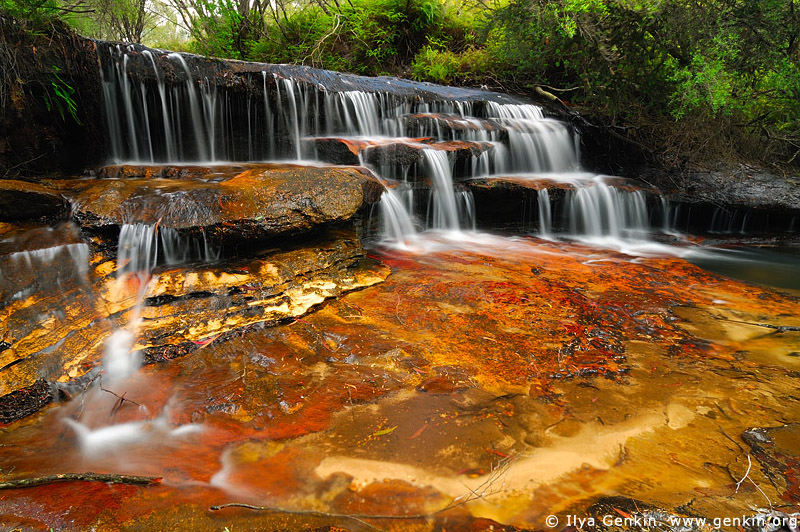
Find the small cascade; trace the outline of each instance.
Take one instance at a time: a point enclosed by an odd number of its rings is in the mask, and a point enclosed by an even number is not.
[[[103,54],[103,86],[112,157],[117,161],[161,162],[278,160],[313,161],[328,148],[315,142],[343,141],[348,165],[357,160],[368,166],[394,190],[385,194],[383,212],[388,219],[382,234],[407,239],[418,227],[453,231],[474,228],[477,208],[467,179],[486,178],[544,179],[572,183],[574,189],[564,194],[538,187],[536,195],[525,199],[540,236],[551,238],[555,235],[647,239],[650,219],[659,215],[647,211],[646,193],[624,188],[581,172],[579,137],[568,124],[547,116],[539,105],[510,103],[486,94],[486,99],[455,101],[446,96],[388,90],[392,82],[364,80],[365,91],[349,80],[336,81],[326,75],[290,75],[286,68],[269,66],[234,74],[235,82],[189,55],[116,45]],[[170,231],[161,230],[158,247],[167,263],[214,257],[198,238],[190,251],[172,252]],[[676,214],[663,204],[658,230],[674,233]],[[729,231],[750,227],[751,220],[728,220]],[[721,213],[711,230],[724,230]],[[374,150],[372,158],[363,156],[367,150]]]
[[[301,138],[305,136],[305,94],[297,90],[296,84],[294,80],[285,78],[282,79],[275,75],[277,86],[276,94],[277,96],[277,105],[280,110],[284,107],[288,108],[288,113],[284,113],[284,117],[286,121],[286,129],[290,132],[292,140],[292,147],[295,157],[298,161],[302,159],[301,144]],[[282,101],[281,91],[284,93]]]
[[[132,223],[121,226],[117,257],[117,275],[115,292],[120,297],[133,299],[128,316],[128,323],[111,334],[105,345],[105,353],[102,363],[102,391],[130,382],[136,375],[141,364],[140,354],[134,350],[147,288],[152,279],[153,273],[163,255],[165,263],[179,263],[201,255],[219,257],[209,245],[201,252],[196,239],[182,237],[173,229],[159,228],[158,224]],[[200,426],[191,424],[170,427],[168,407],[153,419],[145,405],[139,405],[138,420],[108,424],[107,415],[100,419],[87,413],[80,421],[68,418],[64,421],[74,430],[85,456],[89,457],[102,456],[130,445],[143,444],[169,437],[177,437],[202,430]],[[86,402],[101,401],[105,398],[97,389],[87,396]]]
[[[460,212],[467,212],[468,208],[459,206],[465,199],[460,195],[455,195],[451,164],[446,152],[434,150],[423,150],[423,154],[427,171],[432,180],[432,188],[429,202],[428,227],[433,229],[458,230],[462,228],[462,218],[459,216]]]
[[[107,341],[103,365],[104,372],[111,383],[117,382],[129,377],[138,370],[140,363],[138,355],[132,352],[139,323],[141,307],[151,275],[158,258],[157,231],[155,224],[123,224],[120,233],[117,260],[117,279],[121,293],[130,285],[128,279],[135,279],[135,299],[128,325],[114,332]]]
[[[568,192],[564,211],[568,218],[567,222],[572,236],[600,237],[605,236],[616,238],[645,239],[650,229],[645,194],[640,190],[629,191],[611,186],[599,180],[595,180],[591,186],[584,186]]]
[[[38,290],[62,291],[67,285],[76,283],[85,284],[87,280],[89,261],[89,248],[84,242],[54,245],[38,249],[16,251],[0,257],[0,299],[7,301],[24,299]],[[46,275],[33,276],[33,272],[47,272]]]
[[[553,119],[545,118],[540,107],[533,105],[498,104],[494,102],[488,102],[487,107],[489,116],[507,128],[511,170],[519,172],[572,172],[580,169],[579,157],[574,136],[564,123]]]
[[[383,239],[402,243],[414,239],[417,233],[412,219],[402,201],[394,189],[387,189],[383,194],[380,204],[382,216],[384,221]]]
[[[538,214],[539,224],[539,235],[543,238],[552,238],[552,215],[549,192],[547,188],[542,188],[537,193]]]

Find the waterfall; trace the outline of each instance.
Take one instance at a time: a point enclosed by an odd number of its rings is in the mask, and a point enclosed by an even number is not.
[[[649,224],[645,196],[641,190],[628,191],[610,186],[597,178],[588,186],[582,186],[567,194],[565,211],[568,215],[568,221],[571,235],[576,236],[585,235],[591,237],[608,236],[614,238],[645,238],[649,230]]]
[[[429,175],[433,180],[429,206],[428,226],[435,229],[457,230],[461,228],[458,204],[454,190],[451,165],[446,152],[433,150],[423,150],[423,154]]]
[[[542,238],[550,238],[552,235],[552,216],[549,192],[547,188],[542,188],[537,193],[538,214],[539,222],[539,233]]]
[[[487,106],[488,115],[506,128],[509,140],[510,164],[513,171],[536,172],[566,172],[577,171],[580,167],[575,141],[571,132],[563,123],[553,119],[545,118],[540,107],[533,105],[499,104],[490,101]]]
[[[537,186],[535,196],[523,198],[538,222],[539,235],[549,239],[566,231],[566,236],[607,236],[615,238],[646,238],[650,228],[645,192],[626,189],[581,172],[579,137],[567,124],[547,116],[541,106],[494,101],[452,101],[445,98],[343,87],[350,82],[338,83],[335,90],[327,89],[325,75],[319,83],[306,76],[288,77],[273,67],[246,73],[229,84],[225,73],[200,72],[192,56],[131,47],[110,46],[102,56],[103,96],[112,157],[115,161],[154,162],[201,162],[259,160],[308,160],[313,150],[303,150],[316,137],[337,137],[377,143],[405,144],[418,151],[417,157],[377,164],[371,169],[393,190],[384,194],[382,213],[387,218],[383,235],[406,239],[419,227],[454,231],[473,228],[479,211],[465,179],[512,176],[516,179],[543,179],[570,183],[573,189],[562,195]],[[732,219],[720,212],[712,222],[712,230],[742,231],[752,225],[751,219]],[[670,233],[677,213],[664,204],[658,230]],[[169,231],[161,230],[161,249],[168,261],[187,259],[168,250]],[[437,148],[437,142],[472,143],[457,154],[451,148]],[[190,254],[195,258],[210,256],[198,240]],[[148,81],[137,81],[137,71],[155,75]],[[405,183],[398,186],[392,179],[402,179]],[[238,82],[247,88],[237,93]],[[363,150],[357,154],[364,165]]]
[[[413,239],[417,233],[412,219],[408,211],[404,206],[402,200],[398,198],[396,191],[392,189],[387,189],[382,196],[380,204],[384,222],[384,229],[383,238],[397,242],[403,243]]]
[[[119,239],[117,257],[117,287],[118,293],[124,294],[130,291],[132,281],[135,294],[127,326],[115,331],[107,342],[103,366],[109,381],[116,382],[132,375],[139,369],[139,356],[132,352],[140,319],[141,309],[154,269],[161,262],[171,265],[183,264],[195,260],[206,262],[212,262],[220,259],[220,250],[208,242],[204,236],[200,239],[181,235],[177,230],[146,223],[122,224]]]
[[[134,279],[136,292],[130,318],[126,327],[117,330],[107,340],[103,366],[106,375],[111,383],[117,382],[129,377],[138,370],[140,363],[138,355],[132,352],[140,319],[140,310],[152,270],[156,264],[158,256],[157,237],[155,224],[124,224],[121,228],[118,245],[117,264],[117,275],[118,291],[123,292],[129,278]]]

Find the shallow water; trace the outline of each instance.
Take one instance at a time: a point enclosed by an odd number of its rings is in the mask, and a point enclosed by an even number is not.
[[[674,512],[716,517],[750,514],[767,503],[797,505],[798,492],[789,470],[776,475],[740,437],[747,429],[799,422],[800,333],[775,334],[763,324],[799,326],[797,295],[736,282],[702,270],[677,257],[637,257],[569,242],[487,237],[454,249],[453,235],[425,235],[416,250],[376,249],[372,253],[394,272],[384,283],[332,300],[304,318],[276,327],[248,327],[226,340],[211,341],[184,358],[149,366],[129,380],[93,389],[31,418],[4,427],[0,433],[4,473],[17,478],[69,471],[109,472],[163,477],[161,484],[144,487],[67,483],[4,492],[0,505],[0,523],[32,530],[278,529],[309,530],[331,524],[351,530],[486,530],[499,524],[544,530],[546,515],[557,515],[563,529],[568,515],[586,516],[589,507],[604,496],[624,496]],[[240,508],[211,511],[209,507],[237,501],[306,513],[258,512]],[[403,520],[347,518],[362,515],[427,515]],[[77,431],[65,419],[75,419],[96,432]],[[753,484],[735,485],[749,468]]]
[[[690,255],[689,259],[692,263],[710,271],[733,278],[759,284],[796,290],[800,290],[800,247],[737,247],[728,249],[722,248],[715,248],[705,249],[703,253],[695,256]]]

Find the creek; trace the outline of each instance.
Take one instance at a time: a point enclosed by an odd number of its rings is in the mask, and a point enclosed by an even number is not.
[[[0,380],[4,397],[0,447],[3,480],[85,471],[158,477],[154,486],[67,481],[5,491],[0,498],[0,524],[26,530],[332,530],[564,530],[572,516],[602,521],[604,516],[652,519],[671,531],[670,518],[797,518],[800,501],[800,386],[800,308],[795,218],[790,214],[767,216],[678,204],[643,182],[589,172],[582,158],[580,134],[552,110],[496,93],[450,89],[390,79],[371,80],[301,69],[236,64],[238,79],[194,56],[99,42],[109,163],[80,178],[43,182],[70,200],[71,218],[58,224],[0,224]],[[221,506],[230,502],[267,507],[260,510]]]

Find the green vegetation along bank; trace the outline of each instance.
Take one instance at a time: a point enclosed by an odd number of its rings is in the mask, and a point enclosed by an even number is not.
[[[395,75],[446,84],[480,86],[526,95],[554,97],[608,130],[609,136],[635,144],[653,162],[673,168],[693,169],[719,162],[756,164],[796,174],[800,151],[800,4],[795,0],[321,0],[119,0],[0,0],[0,7],[11,14],[46,24],[55,17],[67,22],[84,35],[133,42],[227,58],[276,63],[293,63],[369,75]]]

